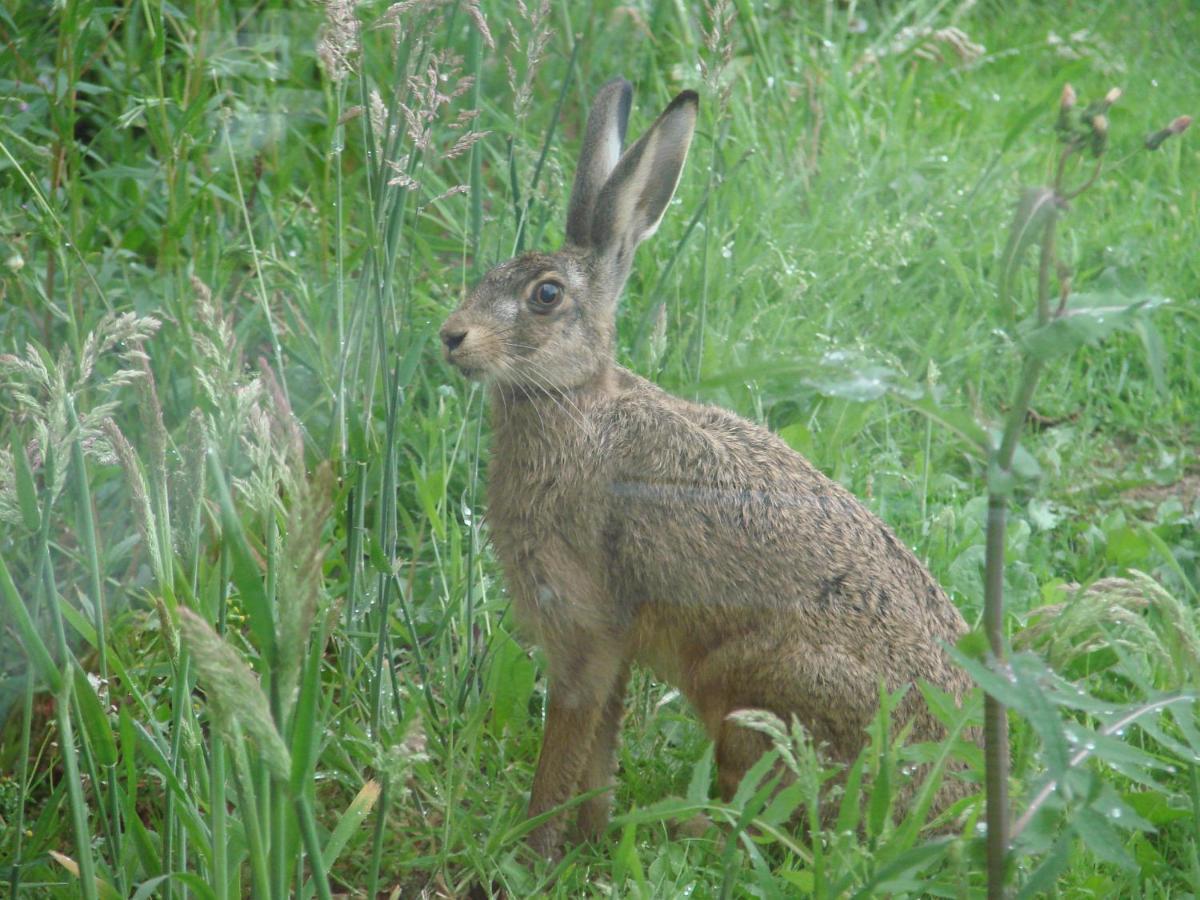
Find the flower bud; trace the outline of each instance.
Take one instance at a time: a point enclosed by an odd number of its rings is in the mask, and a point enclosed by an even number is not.
[[[1075,91],[1070,83],[1064,83],[1060,101],[1060,110],[1064,112],[1068,111],[1074,107],[1077,100],[1077,96]]]
[[[1058,117],[1055,127],[1061,140],[1068,140],[1072,130],[1072,112],[1077,100],[1077,95],[1070,83],[1065,83],[1061,95]]]
[[[1122,95],[1122,90],[1118,87],[1114,87],[1109,90],[1104,99],[1105,106],[1110,106],[1117,102]]]
[[[1182,134],[1190,126],[1193,121],[1191,116],[1184,115],[1176,118],[1166,127],[1147,136],[1145,146],[1149,151],[1157,150],[1168,138]]]
[[[1100,157],[1104,152],[1107,146],[1108,124],[1108,118],[1102,114],[1097,114],[1091,118],[1092,131],[1091,140],[1091,152],[1094,157]]]

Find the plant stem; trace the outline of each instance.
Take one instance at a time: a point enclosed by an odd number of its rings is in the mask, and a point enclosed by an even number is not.
[[[224,739],[219,735],[214,733],[211,738],[211,756],[210,803],[212,838],[212,876],[214,893],[217,900],[229,900],[229,884],[227,858],[228,851],[227,845],[226,774]]]
[[[1042,362],[1030,354],[1025,358],[1021,378],[990,473],[985,559],[985,582],[983,624],[995,666],[1002,669],[1006,658],[1004,627],[1004,579],[1007,507],[1012,488],[1012,467],[1021,431],[1041,374]],[[1008,778],[1009,768],[1008,724],[1005,706],[993,696],[986,695],[984,710],[988,896],[990,900],[1004,897],[1005,863],[1009,840]],[[1039,264],[1038,291],[1038,325],[1045,325],[1050,319],[1050,276],[1053,268],[1057,209],[1051,211],[1043,227]]]
[[[385,771],[380,778],[381,789],[376,810],[376,818],[372,841],[372,850],[369,864],[366,896],[372,898],[376,896],[379,876],[390,796],[390,775]]]
[[[302,838],[309,860],[313,885],[320,900],[332,900],[325,862],[317,833],[315,817],[310,802],[301,794],[295,800],[293,805],[296,812]],[[279,790],[282,794],[282,784]]]

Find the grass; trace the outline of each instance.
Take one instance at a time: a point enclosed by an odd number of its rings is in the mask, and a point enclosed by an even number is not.
[[[1193,725],[1197,585],[1200,225],[1193,134],[1145,153],[1141,139],[1194,107],[1200,18],[1189,3],[1007,3],[729,4],[714,18],[669,2],[534,5],[524,17],[499,2],[428,4],[399,13],[401,29],[377,28],[386,4],[358,7],[359,31],[295,4],[115,4],[67,0],[48,11],[31,3],[0,13],[0,335],[0,878],[21,896],[327,896],[332,893],[772,896],[866,892],[971,896],[983,890],[980,795],[944,841],[887,815],[894,786],[910,762],[956,754],[982,772],[972,747],[896,748],[877,726],[834,830],[815,841],[782,824],[784,808],[753,778],[730,806],[708,800],[712,753],[683,701],[642,674],[633,683],[611,834],[550,866],[529,860],[519,838],[540,735],[541,661],[516,636],[487,539],[485,398],[439,363],[435,330],[461,293],[489,264],[558,239],[587,101],[616,72],[635,81],[634,132],[684,86],[702,90],[702,122],[678,195],[658,235],[639,251],[620,321],[620,359],[674,392],[727,406],[770,427],[870,503],[924,559],[974,625],[982,608],[986,462],[962,436],[970,422],[998,430],[1020,369],[1019,330],[996,294],[1009,219],[1021,186],[1046,182],[1056,155],[1052,126],[1064,81],[1089,100],[1120,84],[1126,95],[1110,111],[1110,171],[1066,213],[1058,241],[1076,290],[1143,291],[1171,298],[1139,324],[1046,367],[1023,445],[1042,475],[1021,487],[1010,511],[1006,587],[1017,684],[1010,689],[1014,821],[1044,793],[1013,854],[1014,890],[1167,897],[1200,891],[1200,736]],[[787,803],[806,808],[826,772],[784,728],[777,749],[800,776]],[[668,839],[670,822],[699,808],[729,824],[737,839]],[[1034,276],[1016,278],[1017,320],[1032,314]]]

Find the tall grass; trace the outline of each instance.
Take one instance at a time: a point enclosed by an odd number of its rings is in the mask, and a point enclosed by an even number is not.
[[[1200,889],[1195,725],[1197,540],[1194,456],[1198,361],[1196,144],[1170,140],[1154,155],[1130,152],[1187,107],[1197,15],[1187,3],[1046,11],[1040,4],[676,4],[420,3],[100,4],[70,0],[48,11],[29,4],[1,12],[0,289],[0,877],[14,896],[329,896],[341,892],[696,895],[969,894],[983,887],[979,796],[932,824],[921,806],[896,820],[895,790],[919,768],[928,798],[952,760],[983,781],[979,749],[957,737],[935,747],[891,743],[884,708],[861,757],[839,783],[791,724],[759,720],[796,782],[778,793],[768,758],[728,805],[709,799],[713,757],[680,699],[641,675],[634,684],[613,828],[606,842],[574,848],[554,867],[531,859],[520,842],[543,701],[538,662],[515,634],[487,543],[485,398],[440,367],[435,329],[474,277],[515,250],[557,242],[581,124],[595,87],[618,72],[634,79],[643,111],[685,86],[704,91],[698,149],[660,234],[640,252],[619,324],[621,359],[674,391],[731,407],[766,424],[865,499],[920,552],[973,622],[981,615],[988,468],[980,446],[1009,402],[1025,338],[994,296],[1017,186],[1043,179],[1058,90],[1065,79],[1092,97],[1121,82],[1128,100],[1111,108],[1112,157],[1130,157],[1074,204],[1079,225],[1058,246],[1078,287],[1170,297],[1146,321],[1045,371],[1021,462],[1036,462],[1041,481],[1012,494],[1003,577],[1013,679],[997,679],[969,642],[961,657],[986,690],[1012,709],[1013,887],[1173,894]],[[928,692],[928,703],[956,736],[981,714]],[[700,811],[725,830],[684,838],[675,826]],[[837,804],[837,828],[818,834],[817,796]],[[1152,12],[1177,26],[1151,35],[1138,25]],[[1014,306],[1038,296],[1014,279]],[[785,824],[799,808],[810,832]]]

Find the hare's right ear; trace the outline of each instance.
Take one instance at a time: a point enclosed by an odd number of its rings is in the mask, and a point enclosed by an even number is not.
[[[626,133],[632,97],[632,85],[623,78],[617,77],[606,83],[598,92],[588,119],[568,209],[566,235],[569,242],[581,247],[590,245],[595,201],[606,181],[620,159]]]
[[[654,233],[676,189],[694,132],[697,117],[698,97],[694,91],[684,91],[675,98],[647,131],[622,157],[608,178],[595,201],[592,213],[590,248],[597,257],[613,265],[616,278],[621,279],[629,272],[634,248],[644,239]]]

